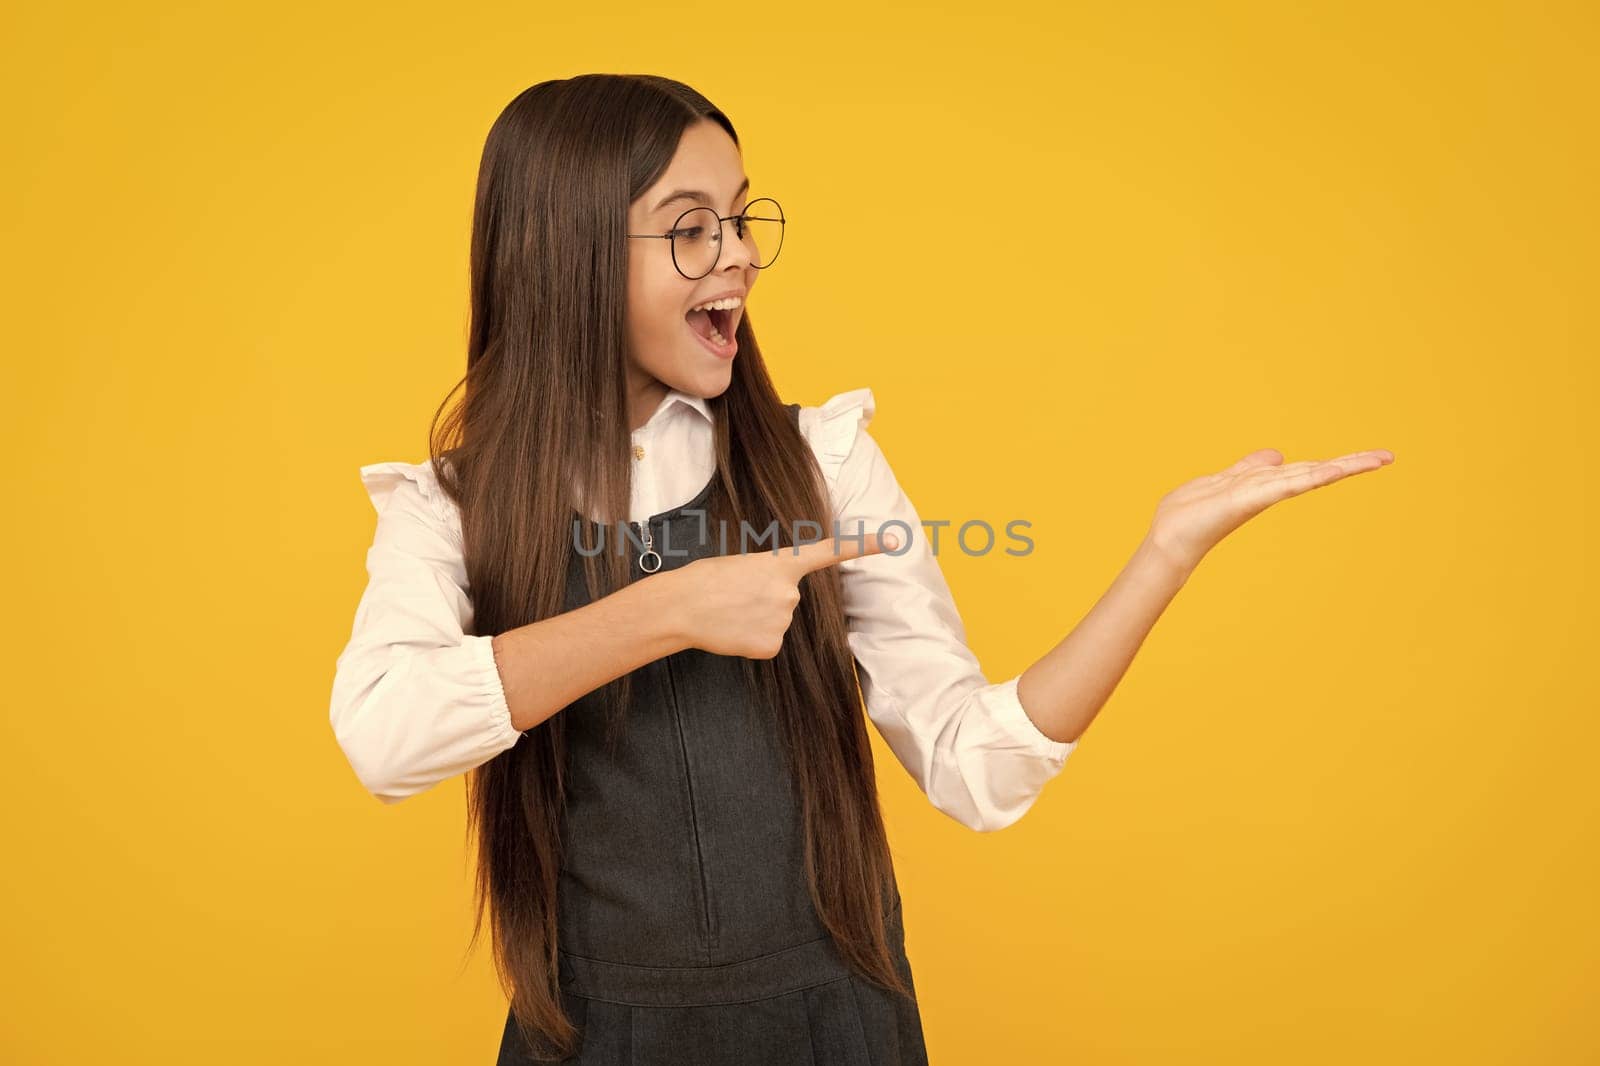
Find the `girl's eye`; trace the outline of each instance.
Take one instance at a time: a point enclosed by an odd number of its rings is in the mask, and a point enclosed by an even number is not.
[[[704,227],[696,226],[673,230],[673,239],[693,240],[697,240],[704,231]]]

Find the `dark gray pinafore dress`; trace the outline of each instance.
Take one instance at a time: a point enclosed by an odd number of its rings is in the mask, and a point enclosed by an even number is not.
[[[818,917],[806,886],[800,805],[772,716],[745,684],[739,659],[691,648],[638,668],[623,738],[613,753],[606,745],[597,692],[564,708],[570,763],[564,839],[567,853],[558,888],[560,983],[565,1009],[582,1034],[581,1051],[568,1061],[593,1066],[901,1066],[928,1062],[916,1000],[883,990],[846,966]],[[648,519],[648,528],[663,571],[718,552],[718,533],[699,512],[713,489],[709,483],[693,500]],[[891,950],[909,987],[898,886],[884,896]],[[508,1010],[497,1066],[521,1066],[532,1061]],[[569,610],[588,600],[579,557],[569,575]],[[616,551],[617,529],[607,528],[606,551]],[[739,531],[730,527],[726,540],[734,551]]]

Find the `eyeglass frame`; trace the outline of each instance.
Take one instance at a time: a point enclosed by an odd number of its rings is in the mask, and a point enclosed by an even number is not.
[[[675,240],[670,249],[675,269],[687,280],[699,280],[707,276],[715,270],[720,258],[722,243],[720,237],[723,223],[744,218],[751,205],[765,201],[770,201],[778,208],[779,214],[780,232],[786,232],[786,218],[780,203],[771,197],[761,197],[749,202],[740,214],[732,216],[717,216],[719,235],[716,255],[711,266],[701,275],[691,278],[677,262]],[[688,208],[678,216],[673,225],[666,233],[656,234],[624,234],[628,238],[648,238],[673,240],[683,218],[692,213],[703,210],[710,211],[715,215],[715,209],[705,205]],[[763,270],[769,268],[778,255],[775,251],[772,262],[759,266],[752,264],[753,269]]]

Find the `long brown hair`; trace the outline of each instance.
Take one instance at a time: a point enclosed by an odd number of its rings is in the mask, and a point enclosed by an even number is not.
[[[477,634],[496,634],[565,611],[577,492],[586,511],[614,532],[629,503],[630,435],[625,388],[628,206],[661,176],[689,124],[710,119],[739,141],[731,121],[698,92],[677,81],[654,76],[591,74],[539,83],[520,93],[497,118],[486,139],[476,191],[471,247],[471,322],[461,403],[446,414],[447,396],[430,429],[430,456],[439,481],[458,506]],[[802,598],[779,654],[771,660],[742,659],[747,681],[773,711],[802,800],[808,885],[817,912],[849,966],[884,988],[909,994],[890,953],[883,910],[892,869],[835,566],[802,578]],[[559,711],[468,776],[468,836],[477,836],[475,945],[488,910],[497,972],[527,1043],[567,1056],[579,1035],[563,1009],[558,977],[556,896],[562,861],[564,717]],[[833,515],[820,470],[772,385],[747,312],[737,327],[738,354],[728,390],[711,400],[717,464],[707,521],[766,530],[775,519],[781,543],[791,545],[796,528],[832,530]],[[599,597],[631,580],[627,555],[612,549],[582,560],[590,595]],[[631,694],[631,674],[603,689],[608,727],[618,728]]]

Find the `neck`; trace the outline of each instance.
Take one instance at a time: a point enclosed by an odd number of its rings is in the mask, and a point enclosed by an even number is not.
[[[666,396],[669,390],[665,384],[650,376],[641,374],[635,377],[630,375],[628,389],[628,415],[630,432],[637,430],[645,424]]]

